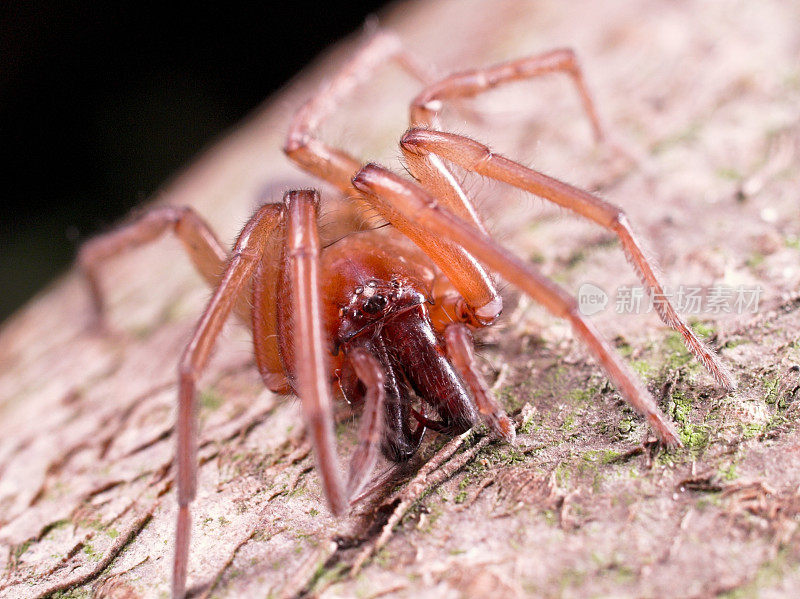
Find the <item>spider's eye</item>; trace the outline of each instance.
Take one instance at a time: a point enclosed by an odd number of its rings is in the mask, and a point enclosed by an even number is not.
[[[382,295],[378,294],[373,296],[366,301],[364,305],[364,311],[370,314],[375,314],[383,310],[386,306],[388,302],[387,298]]]

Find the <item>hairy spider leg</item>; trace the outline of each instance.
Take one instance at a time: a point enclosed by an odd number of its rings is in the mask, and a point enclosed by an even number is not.
[[[319,264],[320,246],[317,223],[319,198],[316,192],[293,191],[286,194],[287,218],[283,269],[285,267],[291,296],[291,316],[292,356],[283,356],[293,361],[296,393],[300,397],[303,416],[314,450],[317,466],[331,511],[336,515],[343,514],[348,504],[338,467],[333,426],[333,409],[326,358],[326,343],[322,322],[322,305],[319,290]]]
[[[355,54],[320,90],[295,113],[286,138],[284,150],[289,158],[303,168],[336,186],[342,192],[349,193],[353,191],[350,179],[361,164],[346,153],[325,144],[318,139],[317,132],[321,124],[358,85],[389,60],[394,60],[415,77],[425,82],[431,78],[416,60],[403,50],[399,38],[390,32],[380,31],[368,39]]]
[[[366,388],[365,404],[361,415],[358,434],[358,445],[350,460],[347,488],[347,498],[352,501],[364,488],[377,462],[384,428],[385,378],[379,362],[366,349],[356,348],[347,354],[357,376]]]
[[[377,460],[384,426],[385,376],[379,361],[365,349],[355,348],[347,352],[347,359],[366,390],[356,450],[351,458],[346,486],[342,485],[338,469],[338,461],[333,432],[333,407],[331,395],[330,369],[326,359],[330,342],[325,336],[322,315],[322,299],[320,295],[320,257],[321,249],[318,230],[319,200],[316,192],[294,191],[286,193],[286,223],[281,275],[286,285],[272,287],[272,294],[265,293],[266,301],[254,301],[255,319],[264,320],[264,312],[271,302],[280,303],[274,290],[289,289],[289,310],[275,312],[282,335],[288,335],[291,340],[280,357],[293,382],[293,387],[300,399],[305,422],[312,440],[324,491],[332,512],[339,516],[346,510],[349,500],[363,488]],[[261,262],[274,257],[265,251]],[[259,281],[254,288],[257,294],[262,287]],[[256,340],[260,337],[256,326]]]
[[[153,241],[166,232],[170,230],[178,237],[198,271],[211,287],[216,287],[221,277],[228,257],[226,251],[204,219],[189,207],[162,206],[153,208],[134,221],[90,240],[81,247],[77,261],[88,285],[92,302],[94,323],[103,326],[106,316],[106,306],[99,275],[100,267],[106,260]],[[243,294],[236,307],[237,315],[248,324],[250,320],[246,294]]]
[[[322,316],[319,280],[320,244],[318,230],[318,195],[314,190],[288,191],[282,204],[270,204],[262,207],[243,229],[221,281],[208,306],[180,363],[178,434],[178,497],[179,505],[173,578],[173,594],[182,598],[185,589],[189,541],[190,522],[189,505],[195,494],[197,481],[197,433],[195,383],[208,361],[214,343],[233,307],[235,299],[252,277],[268,274],[262,264],[268,261],[280,264],[278,276],[285,276],[291,296],[290,322],[276,325],[283,328],[282,333],[291,335],[290,355],[282,355],[292,375],[292,386],[300,398],[304,421],[311,440],[323,489],[332,513],[340,516],[346,509],[350,499],[363,489],[377,460],[383,431],[384,375],[377,360],[366,351],[357,348],[348,354],[356,374],[366,388],[365,402],[359,433],[359,443],[351,459],[346,485],[341,479],[333,429],[334,420]],[[278,298],[274,292],[270,300],[254,303],[254,322],[278,317],[274,305]],[[263,282],[257,280],[253,293],[263,292]],[[257,346],[260,327],[256,324],[253,336]],[[276,244],[283,250],[279,253],[275,251]]]
[[[472,97],[504,84],[538,77],[557,72],[566,73],[572,78],[592,127],[596,142],[602,141],[605,135],[593,100],[585,83],[582,71],[572,49],[557,49],[545,53],[521,58],[483,68],[457,72],[427,86],[412,101],[410,107],[410,127],[440,130],[439,114],[443,108],[445,100],[453,101]],[[412,152],[401,146],[404,153],[404,160],[409,171],[426,189],[452,212],[463,219],[472,222],[482,233],[487,232],[474,206],[451,171],[437,155]]]
[[[267,388],[276,393],[287,394],[292,393],[292,387],[288,379],[281,356],[279,337],[281,333],[279,329],[278,304],[276,294],[280,282],[283,269],[285,238],[284,227],[278,227],[271,233],[271,237],[264,248],[261,259],[252,278],[251,305],[254,355],[257,368]]]
[[[283,215],[283,205],[269,204],[260,208],[244,227],[237,240],[223,275],[199,322],[191,339],[179,363],[179,386],[177,428],[177,478],[178,510],[173,568],[173,596],[182,597],[185,588],[190,529],[189,503],[195,498],[197,482],[197,422],[196,381],[208,362],[214,344],[241,293],[248,285],[272,230],[280,225]]]
[[[489,428],[499,437],[511,443],[515,440],[516,434],[513,424],[491,391],[478,368],[474,353],[474,340],[468,327],[462,323],[451,323],[445,328],[444,335],[447,353],[455,367],[472,391],[479,413]]]
[[[390,34],[380,33],[369,40],[342,69],[307,102],[296,113],[289,130],[284,148],[287,157],[304,170],[332,184],[368,207],[370,202],[362,201],[360,192],[352,186],[352,177],[361,168],[362,163],[342,150],[328,145],[317,137],[317,130],[324,120],[356,86],[390,58],[405,55],[401,51],[398,39]],[[391,223],[425,252],[457,287],[462,297],[443,297],[438,307],[447,314],[476,326],[486,326],[495,320],[502,308],[502,300],[487,272],[472,256],[457,244],[432,237],[414,223],[397,214]],[[461,214],[473,215],[474,226],[483,227],[464,193],[459,191],[443,196],[442,202],[455,197],[452,208]],[[458,206],[462,199],[467,203]],[[451,300],[457,305],[448,305]]]
[[[440,159],[446,159],[466,169],[529,191],[598,223],[618,236],[628,259],[653,298],[655,308],[663,322],[679,332],[690,350],[719,383],[728,389],[734,389],[736,385],[730,372],[711,349],[702,342],[680,316],[669,301],[650,263],[633,233],[629,222],[622,210],[583,190],[571,186],[492,153],[486,146],[466,137],[431,130],[439,129],[438,116],[444,100],[471,97],[502,84],[558,71],[566,72],[572,77],[591,123],[597,142],[604,138],[603,129],[595,106],[574,53],[571,49],[559,49],[541,55],[523,58],[485,68],[456,73],[427,87],[412,101],[410,121],[413,127],[400,142],[410,171],[436,197],[451,192],[453,176]],[[437,182],[443,177],[449,179],[444,186]],[[460,217],[464,214],[452,210]]]
[[[604,130],[591,95],[585,82],[583,74],[574,51],[568,48],[552,50],[541,54],[523,57],[483,68],[472,69],[455,73],[426,87],[412,101],[410,109],[410,125],[416,127],[439,129],[438,115],[443,107],[443,101],[475,96],[500,85],[516,81],[538,77],[556,72],[567,73],[572,79],[591,124],[595,139],[598,143],[604,139]]]
[[[670,301],[650,262],[641,247],[623,210],[588,192],[547,176],[500,155],[495,154],[485,145],[470,138],[450,133],[421,129],[411,129],[402,138],[401,145],[406,153],[427,156],[435,155],[480,175],[492,178],[529,192],[565,208],[580,216],[592,221],[617,235],[628,260],[653,299],[654,308],[663,322],[680,333],[687,347],[720,384],[732,391],[736,386],[732,375],[713,350],[702,341],[679,315]]]
[[[433,236],[445,237],[461,245],[509,282],[519,288],[556,316],[568,320],[576,334],[584,342],[606,372],[623,397],[636,409],[645,416],[659,438],[667,446],[680,446],[681,442],[676,430],[638,379],[592,325],[583,318],[573,297],[534,268],[443,207],[420,186],[374,164],[366,164],[354,178],[353,184],[371,199],[376,209],[390,219],[393,214],[402,213],[405,218],[418,223]]]

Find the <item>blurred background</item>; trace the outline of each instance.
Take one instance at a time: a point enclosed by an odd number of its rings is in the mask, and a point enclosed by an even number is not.
[[[381,8],[387,1],[342,1],[329,4],[309,0],[264,4],[162,3],[120,0],[106,3],[47,0],[4,0],[0,5],[0,135],[5,149],[0,204],[0,324],[32,295],[69,266],[81,241],[108,228],[136,205],[149,197],[167,178],[280,87],[329,44],[362,27],[367,16]]]

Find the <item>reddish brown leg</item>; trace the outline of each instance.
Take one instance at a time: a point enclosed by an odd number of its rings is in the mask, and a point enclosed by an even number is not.
[[[357,348],[348,354],[348,358],[351,362],[358,377],[366,388],[367,392],[359,428],[359,444],[351,459],[347,487],[347,496],[351,500],[357,496],[364,487],[377,462],[383,430],[385,390],[384,386],[385,378],[379,362],[365,350]]]
[[[438,114],[442,110],[443,101],[474,96],[505,83],[532,78],[555,72],[563,72],[571,77],[581,98],[584,109],[591,123],[594,135],[597,141],[602,141],[604,134],[596,108],[584,80],[583,75],[574,52],[570,49],[557,49],[543,54],[514,60],[489,67],[456,73],[427,87],[411,102],[410,121],[412,126],[439,129]]]
[[[329,375],[326,365],[326,346],[322,324],[318,271],[320,247],[317,225],[318,195],[312,191],[295,191],[286,193],[287,218],[286,241],[286,266],[291,293],[293,346],[296,378],[295,388],[300,399],[304,418],[312,443],[323,488],[333,515],[341,515],[347,509],[347,500],[341,480],[335,444],[333,411],[329,385]]]
[[[407,53],[403,51],[400,40],[391,33],[379,32],[370,39],[340,71],[310,100],[297,111],[290,127],[284,150],[289,158],[305,170],[331,183],[346,193],[353,194],[350,178],[360,168],[361,163],[341,150],[327,145],[316,136],[321,124],[354,89],[371,75],[373,71],[390,60],[394,60],[407,71],[424,83],[432,79],[431,73],[424,69]],[[450,208],[466,218],[472,218],[477,227],[482,227],[477,215],[453,178],[448,171],[448,181],[444,182],[440,196],[443,201],[452,197]]]
[[[495,87],[519,80],[532,78],[555,72],[567,73],[573,80],[583,103],[584,109],[591,123],[596,140],[600,141],[604,135],[595,105],[585,84],[582,72],[572,49],[558,49],[543,54],[519,59],[485,68],[466,71],[454,74],[427,87],[412,101],[410,122],[413,127],[440,129],[438,114],[443,106],[443,101],[475,96]],[[434,154],[421,155],[403,147],[406,165],[413,176],[452,213],[473,224],[481,233],[487,233],[479,216],[454,175],[439,157]]]
[[[472,391],[479,412],[484,421],[494,434],[512,444],[515,439],[515,428],[502,407],[496,399],[478,369],[474,354],[474,343],[472,335],[466,325],[459,323],[455,323],[448,326],[445,330],[445,337],[447,352],[453,364]]]
[[[360,193],[352,187],[351,178],[362,167],[360,162],[345,152],[327,145],[316,137],[317,128],[349,92],[375,68],[391,57],[402,57],[397,39],[382,33],[364,46],[336,76],[296,113],[289,131],[284,149],[288,157],[306,171],[329,182],[352,197],[360,198]],[[400,214],[394,214],[390,220],[396,228],[425,250],[444,273],[456,286],[461,294],[460,305],[452,307],[452,311],[458,312],[459,318],[477,326],[483,326],[492,322],[502,310],[502,301],[487,273],[469,254],[456,244],[432,238],[415,223],[406,219]],[[468,204],[463,210],[471,211]],[[475,216],[476,226],[481,225]],[[452,207],[456,209],[457,198]]]
[[[278,305],[279,298],[276,291],[279,287],[282,274],[285,230],[276,230],[264,251],[258,267],[253,276],[251,300],[252,304],[253,345],[256,364],[263,381],[269,390],[279,394],[288,394],[292,392],[292,388],[287,378],[280,350],[279,337],[283,335],[279,328]]]
[[[197,442],[196,381],[208,362],[214,343],[242,291],[248,284],[272,230],[280,224],[284,207],[276,203],[261,207],[245,226],[236,243],[231,258],[213,295],[181,359],[179,367],[179,401],[177,421],[177,477],[178,511],[173,572],[173,597],[183,597],[185,588],[190,530],[189,504],[195,496],[197,480]]]
[[[370,38],[318,93],[296,113],[289,131],[288,140],[301,139],[307,135],[315,134],[322,122],[334,112],[343,99],[368,78],[378,68],[393,60],[413,76],[424,82],[432,76],[411,56],[403,50],[400,39],[395,35],[387,31],[379,31],[371,36]]]
[[[353,185],[366,194],[370,194],[377,208],[396,211],[424,227],[434,236],[445,237],[458,243],[497,273],[530,296],[554,315],[568,320],[576,333],[599,362],[621,394],[632,406],[645,416],[661,441],[669,446],[681,446],[677,432],[646,389],[589,322],[583,319],[574,298],[535,269],[470,225],[444,209],[420,187],[374,164],[368,164],[354,177]]]
[[[168,230],[172,230],[183,244],[186,250],[197,269],[209,284],[213,287],[217,285],[222,274],[227,257],[227,253],[207,224],[193,209],[186,207],[163,206],[152,209],[135,221],[109,233],[92,239],[82,246],[77,260],[87,280],[93,305],[94,319],[98,324],[102,324],[106,309],[99,277],[99,270],[102,263],[108,259],[154,240]],[[241,310],[237,310],[240,316],[247,317],[246,302]]]
[[[405,150],[422,156],[437,155],[466,169],[520,188],[561,206],[604,227],[618,236],[626,256],[636,271],[641,281],[653,298],[653,305],[663,322],[680,333],[686,345],[718,382],[728,389],[735,389],[736,385],[731,374],[713,351],[703,343],[679,315],[669,300],[653,268],[635,237],[627,217],[621,209],[590,193],[552,178],[492,152],[487,146],[464,136],[421,129],[411,129],[400,141]]]
[[[421,68],[407,53],[403,52],[400,41],[395,35],[385,32],[379,32],[373,36],[335,76],[313,97],[298,110],[292,121],[283,150],[289,158],[305,170],[329,182],[345,193],[352,192],[351,177],[360,168],[361,163],[343,151],[329,146],[318,139],[316,135],[320,125],[336,108],[349,93],[376,69],[390,60],[394,60],[416,77],[422,79],[428,78]]]
[[[438,114],[443,106],[443,101],[475,96],[497,86],[519,80],[532,78],[555,72],[567,73],[574,81],[593,129],[596,138],[599,142],[604,136],[596,108],[585,84],[582,73],[574,53],[571,49],[557,49],[544,54],[518,59],[481,69],[476,69],[453,74],[425,88],[412,102],[410,110],[410,122],[413,127],[440,129]],[[436,155],[421,155],[404,149],[407,167],[416,179],[454,214],[471,223],[482,232],[487,233],[478,214],[453,174]]]

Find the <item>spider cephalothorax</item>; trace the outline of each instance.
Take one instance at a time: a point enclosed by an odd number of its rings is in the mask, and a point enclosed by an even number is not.
[[[281,203],[263,205],[245,225],[230,256],[191,208],[158,207],[134,223],[86,245],[80,255],[98,314],[103,309],[96,268],[108,257],[149,240],[171,227],[184,243],[198,269],[216,290],[181,360],[177,438],[178,517],[173,577],[173,595],[184,596],[190,529],[189,505],[196,493],[196,384],[223,324],[233,310],[252,327],[256,365],[270,390],[298,394],[324,492],[333,513],[342,514],[368,481],[380,453],[397,462],[414,454],[426,428],[452,436],[483,420],[495,436],[513,442],[515,429],[481,375],[473,353],[472,331],[492,324],[503,306],[489,270],[496,272],[558,317],[565,318],[623,397],[648,420],[659,439],[668,446],[681,445],[676,430],[632,371],[579,311],[575,299],[533,267],[490,239],[473,204],[447,163],[528,191],[614,232],[646,289],[659,300],[653,304],[662,320],[680,333],[687,346],[725,388],[735,387],[729,371],[674,310],[622,211],[598,197],[498,155],[474,139],[441,131],[438,116],[445,100],[470,97],[505,83],[553,72],[564,72],[574,80],[598,141],[604,134],[573,52],[565,49],[453,75],[432,84],[391,34],[378,33],[294,116],[283,151],[298,167],[338,188],[355,212],[380,217],[391,226],[353,232],[323,249],[318,234],[318,196],[313,190],[289,191]],[[319,125],[368,72],[392,58],[429,84],[411,102],[411,125],[400,145],[411,180],[375,164],[365,164],[316,137]],[[361,423],[346,482],[342,478],[334,440],[332,398],[342,396],[361,410]]]
[[[384,323],[404,312],[426,302],[426,295],[407,278],[397,276],[390,281],[371,279],[353,288],[350,301],[339,309],[340,324],[334,336],[337,347],[352,342],[354,337],[361,335],[372,335],[379,333]]]

